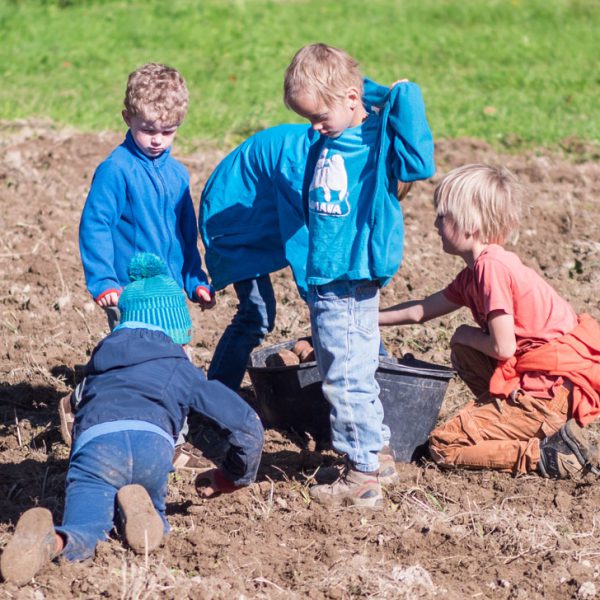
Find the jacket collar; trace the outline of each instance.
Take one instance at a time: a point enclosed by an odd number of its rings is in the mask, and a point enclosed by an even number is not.
[[[122,145],[135,157],[145,163],[153,166],[160,167],[167,161],[170,155],[171,147],[155,158],[151,158],[147,156],[139,149],[134,140],[130,129],[128,130],[124,141]]]

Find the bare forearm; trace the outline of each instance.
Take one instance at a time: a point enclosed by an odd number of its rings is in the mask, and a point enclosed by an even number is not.
[[[384,309],[379,312],[379,325],[401,325],[421,323],[425,320],[424,318],[425,314],[423,308],[423,303],[420,301],[409,301]]]
[[[473,348],[481,352],[486,355],[498,360],[506,360],[513,355],[516,348],[505,344],[500,344],[490,335],[479,328],[465,325],[461,325],[455,332],[451,341],[451,345],[459,344]]]

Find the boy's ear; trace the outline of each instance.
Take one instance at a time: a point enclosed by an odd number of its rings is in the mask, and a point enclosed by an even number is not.
[[[356,108],[357,106],[362,104],[362,100],[360,92],[357,87],[349,87],[346,93],[347,100],[348,100],[352,109]]]
[[[129,128],[130,125],[130,117],[126,109],[125,108],[122,112],[122,116],[124,121]]]

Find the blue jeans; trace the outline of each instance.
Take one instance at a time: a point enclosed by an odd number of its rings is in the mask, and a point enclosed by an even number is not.
[[[374,376],[379,363],[380,335],[378,326],[379,286],[373,281],[338,281],[319,286],[309,286],[309,307],[311,319],[312,336],[316,359],[323,382],[323,394],[331,406],[330,419],[333,446],[338,452],[347,454],[351,463],[359,471],[376,471],[379,467],[378,454],[384,444],[383,419],[383,408],[379,398],[379,386]]]
[[[115,522],[116,494],[121,487],[134,483],[142,485],[147,491],[157,511],[163,520],[165,533],[170,530],[165,515],[168,476],[172,468],[173,448],[166,439],[156,433],[144,431],[118,431],[93,438],[71,456],[66,481],[66,497],[62,526],[55,529],[66,536],[66,544],[63,555],[69,561],[83,560],[93,555],[98,542],[106,539]]]
[[[273,289],[269,275],[264,275],[254,279],[250,279],[234,283],[234,287],[239,301],[237,312],[219,340],[207,374],[208,379],[216,379],[231,389],[237,391],[241,384],[251,352],[262,343],[267,333],[273,330],[276,313],[276,303]]]

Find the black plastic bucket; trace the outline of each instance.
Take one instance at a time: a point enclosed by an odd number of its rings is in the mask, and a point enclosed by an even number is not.
[[[391,433],[390,445],[398,461],[407,462],[418,459],[424,452],[429,434],[435,425],[448,383],[455,373],[452,369],[418,360],[406,354],[402,359],[380,357],[376,378],[380,387],[380,397],[384,410],[384,422],[390,427]],[[292,366],[272,367],[265,366],[266,357],[283,349],[291,349],[297,341],[293,340],[256,350],[250,356],[248,370],[254,388],[264,424],[271,427],[293,430],[311,435],[317,442],[330,443],[329,406],[322,393],[321,382],[316,363],[310,362]]]

